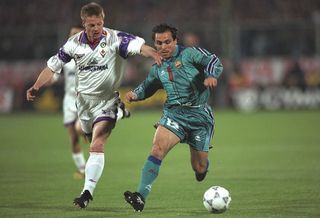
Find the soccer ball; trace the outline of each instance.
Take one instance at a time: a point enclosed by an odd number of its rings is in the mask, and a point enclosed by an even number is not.
[[[210,212],[215,213],[222,213],[227,210],[231,201],[231,197],[229,191],[226,189],[220,186],[212,186],[204,193],[203,200],[204,207]]]

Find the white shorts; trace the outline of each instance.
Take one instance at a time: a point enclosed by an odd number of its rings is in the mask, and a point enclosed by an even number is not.
[[[77,119],[78,115],[77,116],[76,100],[76,96],[75,96],[71,94],[66,93],[64,96],[63,103],[63,120],[64,126],[67,126],[71,124],[74,124]]]
[[[117,105],[121,102],[119,94],[112,94],[111,96],[107,96],[105,99],[100,97],[98,98],[94,96],[85,95],[80,93],[77,97],[76,104],[78,110],[78,114],[82,129],[87,134],[91,134],[94,124],[101,121],[112,121],[116,122],[117,118]]]

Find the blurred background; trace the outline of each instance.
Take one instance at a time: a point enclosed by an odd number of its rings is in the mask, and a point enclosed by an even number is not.
[[[105,26],[111,28],[132,33],[145,38],[148,44],[152,45],[151,30],[154,25],[165,22],[177,27],[179,31],[179,43],[203,47],[219,56],[224,65],[224,71],[219,81],[219,86],[212,93],[210,103],[216,108],[234,108],[247,112],[260,110],[301,109],[320,109],[320,0],[177,0],[173,1],[165,0],[107,0],[105,1],[96,1],[104,7],[106,14]],[[80,23],[80,7],[91,1],[75,0],[31,0],[27,1],[13,0],[1,0],[0,5],[0,113],[27,110],[52,111],[60,111],[63,94],[63,81],[45,89],[40,94],[40,98],[33,103],[27,103],[25,99],[25,90],[31,86],[46,63],[47,59],[56,53],[66,40],[70,26]],[[144,58],[140,57],[131,57],[128,64],[126,76],[121,91],[122,93],[135,86],[145,78],[152,63]],[[160,91],[154,98],[140,104],[130,105],[139,108],[159,108],[166,95]]]

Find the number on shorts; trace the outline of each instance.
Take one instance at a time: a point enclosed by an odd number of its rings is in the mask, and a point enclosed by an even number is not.
[[[179,126],[177,122],[173,121],[169,118],[167,118],[167,120],[166,124],[171,127],[175,129],[179,129]]]

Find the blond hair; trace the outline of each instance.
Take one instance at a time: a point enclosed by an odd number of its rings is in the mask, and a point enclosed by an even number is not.
[[[103,8],[98,4],[94,2],[91,2],[91,3],[84,5],[81,9],[80,15],[82,20],[83,20],[87,17],[94,16],[101,16],[104,20],[105,14]]]

